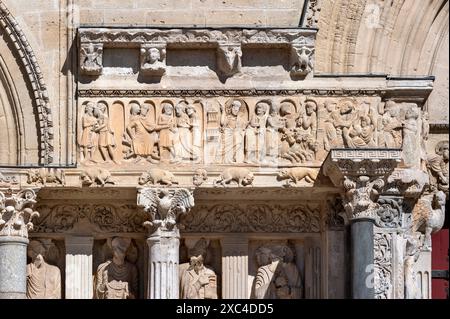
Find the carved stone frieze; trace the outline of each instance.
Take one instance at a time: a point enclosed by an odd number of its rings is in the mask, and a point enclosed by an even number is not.
[[[229,168],[224,171],[214,183],[214,185],[218,186],[220,185],[224,187],[231,183],[233,180],[237,185],[238,187],[243,186],[251,186],[254,180],[254,175],[249,169],[238,167],[233,168]]]
[[[83,186],[94,186],[92,185],[100,186],[104,186],[107,184],[115,184],[115,183],[112,179],[111,174],[108,170],[99,168],[86,168],[80,175],[80,179]]]
[[[45,187],[49,184],[59,185],[64,186],[65,184],[65,174],[63,170],[52,168],[42,168],[38,169],[30,169],[27,173],[27,184],[34,184],[41,185]]]
[[[165,189],[143,188],[138,190],[138,196],[137,200],[138,206],[142,208],[147,215],[147,221],[143,224],[150,229],[148,230],[152,233],[159,229],[166,231],[170,231],[177,228],[177,224],[180,218],[191,210],[194,206],[194,198],[191,191],[187,189]]]
[[[8,188],[16,184],[18,184],[18,180],[16,176],[12,176],[4,175],[1,171],[0,173],[0,188]]]
[[[378,206],[375,210],[375,225],[381,228],[401,228],[403,225],[403,217],[404,213],[403,202],[403,198],[399,197],[380,197],[377,202]]]
[[[176,181],[175,176],[170,172],[166,170],[155,168],[151,168],[148,172],[144,172],[139,178],[139,185],[165,185],[170,186],[173,184],[178,184],[178,181]]]
[[[253,204],[230,204],[200,205],[195,207],[192,212],[181,219],[181,222],[184,226],[184,232],[239,232],[313,232],[311,233],[320,232],[321,223],[320,206],[315,204],[300,205],[296,204],[287,204],[271,205],[259,203]]]
[[[33,232],[38,233],[58,233],[69,232],[75,229],[80,225],[86,225],[86,222],[94,231],[105,233],[125,233],[129,232],[134,233],[145,232],[143,225],[145,215],[138,211],[135,205],[123,204],[125,205],[101,204],[56,204],[54,205],[45,205],[39,206],[40,216],[36,221]]]
[[[393,280],[392,275],[393,277],[392,263],[393,259],[392,246],[392,234],[390,233],[376,232],[374,235],[374,277],[375,299],[392,299],[392,294],[393,286],[392,284]]]
[[[0,192],[0,236],[14,236],[28,238],[28,231],[33,229],[33,219],[39,217],[39,213],[33,209],[36,202],[36,195],[35,191],[31,189],[27,189],[15,192],[9,188],[6,192]]]

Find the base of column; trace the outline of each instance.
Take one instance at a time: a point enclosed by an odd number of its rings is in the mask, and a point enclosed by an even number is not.
[[[26,299],[26,286],[27,282],[26,278],[27,246],[30,241],[26,238],[18,237],[0,236],[0,299]]]

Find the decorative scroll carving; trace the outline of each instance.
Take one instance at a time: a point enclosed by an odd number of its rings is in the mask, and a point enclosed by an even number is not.
[[[80,224],[90,224],[96,232],[107,233],[128,233],[126,232],[137,233],[144,232],[145,228],[142,226],[144,221],[144,214],[138,212],[136,206],[132,205],[88,204],[83,205],[58,205],[50,206],[44,205],[38,207],[41,216],[36,221],[33,230],[34,233],[59,233],[68,232],[74,229]]]
[[[430,185],[432,191],[443,191],[448,197],[449,189],[449,141],[442,141],[436,144],[435,151],[436,155],[430,155],[427,160],[427,167],[429,171],[431,178]]]
[[[107,184],[115,184],[115,183],[112,179],[111,174],[108,170],[99,168],[86,168],[80,175],[80,179],[83,186],[90,186],[95,185],[104,187]]]
[[[235,167],[233,168],[229,168],[225,169],[223,173],[219,176],[219,179],[214,181],[214,185],[220,185],[224,187],[232,181],[236,182],[238,187],[243,186],[251,186],[254,180],[254,176],[252,172],[245,168]]]
[[[101,74],[103,69],[103,44],[83,43],[82,42],[80,50],[80,69],[83,74],[97,76]]]
[[[398,228],[402,227],[403,207],[403,198],[396,198],[382,197],[377,200],[378,208],[375,209],[375,225],[381,228]]]
[[[53,150],[53,123],[51,115],[51,108],[47,89],[40,66],[39,66],[33,50],[20,26],[1,0],[0,3],[0,25],[5,31],[4,35],[11,40],[13,46],[18,53],[16,56],[21,63],[31,86],[35,94],[30,93],[34,98],[37,110],[36,115],[39,119],[40,138],[42,145],[40,152],[40,159],[43,164],[48,164],[53,162],[52,154]]]
[[[15,184],[19,184],[18,183],[17,177],[13,176],[5,176],[1,171],[0,174],[0,187],[3,188],[8,188]]]
[[[180,299],[218,299],[217,290],[217,276],[212,268],[204,264],[206,257],[207,249],[209,245],[209,241],[201,237],[188,252],[189,258],[189,263],[184,263],[179,266],[180,272]]]
[[[191,192],[186,189],[157,189],[145,188],[138,191],[138,206],[142,207],[147,214],[149,220],[144,223],[144,226],[148,227],[151,232],[155,231],[159,229],[169,231],[177,228],[176,225],[180,217],[188,213],[194,205],[194,198]]]
[[[13,193],[12,189],[8,189],[5,193],[0,191],[0,236],[14,236],[28,238],[28,231],[34,228],[32,220],[37,217],[39,217],[39,213],[33,210],[33,208],[36,203],[36,193],[31,189],[22,190],[17,193]]]
[[[308,183],[314,183],[317,178],[319,172],[315,169],[308,168],[302,167],[296,168],[288,168],[280,170],[277,176],[277,181],[286,180],[286,186],[292,186],[292,183],[296,185],[303,179]]]
[[[157,185],[157,184],[170,186],[173,184],[178,184],[178,181],[176,181],[175,176],[170,172],[166,170],[155,168],[151,168],[148,172],[144,172],[139,178],[139,185]]]
[[[51,184],[61,185],[64,186],[65,184],[65,174],[63,170],[59,170],[55,168],[42,168],[38,169],[30,169],[27,173],[27,184],[38,184],[42,185],[46,187],[48,183]]]
[[[294,261],[295,257],[294,251],[291,247],[284,245],[263,245],[256,250],[256,256],[258,267],[257,273],[255,278],[253,295],[257,299],[300,299],[303,295],[302,291],[303,287],[300,273]]]
[[[197,206],[191,214],[187,215],[181,219],[185,232],[239,232],[320,232],[320,208],[316,205],[277,205],[255,204],[238,204],[234,205],[222,204],[216,205],[205,205]]]
[[[232,76],[237,73],[241,73],[242,61],[241,63],[242,52],[240,44],[220,44],[217,49],[218,59],[218,67],[221,73],[226,76]]]
[[[374,269],[375,275],[374,279],[375,291],[375,299],[390,299],[392,294],[393,285],[392,284],[392,235],[389,233],[384,233],[376,232],[374,235]]]
[[[47,257],[51,249],[58,251],[57,250],[56,246],[50,242],[46,245],[42,242],[38,240],[31,240],[28,246],[28,255],[31,259],[31,263],[27,264],[27,294],[26,292],[27,299],[61,299],[61,273],[59,268],[47,263]]]
[[[157,43],[153,44],[145,44],[141,45],[140,54],[140,63],[141,67],[140,71],[144,74],[147,75],[157,76],[161,76],[165,73],[166,69],[166,45],[163,43],[160,44]]]

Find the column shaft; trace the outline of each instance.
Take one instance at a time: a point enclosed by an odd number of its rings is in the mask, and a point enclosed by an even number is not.
[[[27,277],[26,271],[27,253],[27,246],[30,241],[26,238],[20,237],[0,236],[0,299],[26,299]]]
[[[221,241],[223,255],[222,260],[222,293],[223,299],[249,299],[248,280],[248,239],[244,237],[245,238],[223,238]]]
[[[351,239],[352,273],[352,297],[355,299],[374,299],[375,295],[374,290],[374,283],[373,279],[374,271],[374,232],[373,228],[374,226],[373,221],[365,219],[355,219],[351,225]]]
[[[66,279],[65,283],[66,299],[93,299],[93,267],[92,260],[93,238],[91,237],[75,236],[66,237],[65,246],[66,244],[66,269],[65,273]]]

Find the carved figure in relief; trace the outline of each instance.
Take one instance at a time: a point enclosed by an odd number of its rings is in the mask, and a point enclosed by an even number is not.
[[[176,105],[175,110],[175,117],[177,129],[174,135],[174,144],[176,156],[179,159],[184,160],[188,160],[191,158],[192,150],[191,120],[186,112],[187,102],[183,101]]]
[[[306,100],[305,103],[305,112],[300,114],[299,118],[297,120],[297,125],[300,129],[301,131],[309,134],[313,137],[315,138],[316,137],[317,129],[317,104],[315,101],[311,100]]]
[[[218,56],[218,65],[220,72],[226,76],[232,76],[237,73],[241,72],[241,68],[242,64],[241,62],[242,52],[240,45],[226,45],[222,44],[217,48]]]
[[[193,179],[193,184],[198,187],[202,185],[204,181],[206,181],[208,177],[207,172],[205,169],[197,169],[194,174]]]
[[[28,246],[28,255],[32,261],[27,266],[27,288],[26,293],[27,299],[61,299],[61,275],[58,267],[48,264],[45,259],[47,250],[41,242],[37,240],[31,240]]]
[[[157,46],[150,47],[143,45],[141,48],[141,69],[144,73],[152,75],[159,76],[164,74],[166,70],[166,51],[165,47],[155,47]]]
[[[405,299],[421,299],[421,293],[420,289],[418,285],[417,274],[414,267],[420,255],[421,250],[422,246],[420,237],[420,233],[416,233],[412,234],[406,234],[406,242],[404,262],[404,295]]]
[[[246,130],[246,137],[245,141],[247,156],[246,163],[259,163],[264,160],[265,152],[265,140],[267,117],[266,113],[268,112],[269,104],[265,102],[258,102],[255,107],[255,114],[250,120],[250,122]]]
[[[136,266],[125,259],[127,251],[131,243],[131,238],[114,237],[111,242],[111,246],[113,254],[113,258],[98,266],[95,279],[95,293],[96,299],[135,299],[138,295],[138,272]]]
[[[84,72],[89,75],[100,75],[103,65],[102,59],[103,51],[103,45],[94,45],[92,42],[87,45],[82,45],[80,52],[80,66],[83,71]]]
[[[247,125],[247,121],[239,115],[243,103],[235,99],[226,111],[224,106],[220,104],[221,117],[220,122],[223,135],[223,143],[224,163],[242,163],[244,160],[244,139],[245,129]]]
[[[104,186],[107,184],[116,184],[114,183],[116,182],[112,181],[111,173],[107,170],[99,168],[88,168],[81,173],[80,178],[83,186],[91,186],[92,184],[96,184],[100,186]]]
[[[314,160],[316,151],[318,150],[318,143],[310,134],[301,132],[297,129],[292,134],[286,135],[286,140],[289,144],[290,147],[288,151],[284,152],[281,157],[288,160],[292,163],[301,163]]]
[[[139,183],[140,185],[144,185],[150,183],[154,185],[159,184],[171,186],[173,184],[178,184],[178,181],[176,181],[175,176],[170,172],[166,170],[155,168],[151,168],[148,172],[144,172],[139,178]]]
[[[296,142],[295,134],[296,124],[296,119],[299,117],[296,113],[294,104],[289,101],[285,101],[281,103],[280,110],[280,114],[284,123],[284,127],[280,128],[281,135],[280,140],[281,138],[280,155],[282,157],[289,152],[291,148]]]
[[[324,143],[324,148],[327,152],[332,148],[337,148],[335,147],[343,146],[342,131],[339,127],[335,126],[335,123],[338,123],[340,116],[340,112],[337,105],[334,101],[325,101],[325,107],[328,113],[327,117],[324,121],[324,128],[325,132]]]
[[[427,166],[433,178],[431,181],[432,188],[442,191],[448,195],[449,189],[449,141],[442,141],[436,144],[435,151],[436,155],[430,155],[427,160]]]
[[[94,132],[94,128],[97,123],[97,119],[94,115],[94,110],[95,106],[93,102],[88,102],[85,108],[85,112],[81,119],[82,131],[81,138],[79,142],[80,150],[80,157],[82,161],[88,160],[92,160],[94,151],[96,146],[95,139],[96,133]]]
[[[300,299],[302,296],[302,280],[297,267],[294,262],[294,253],[290,247],[283,245],[271,245],[269,246],[262,246],[257,249],[256,256],[258,267],[257,273],[255,278],[253,295],[257,299]]]
[[[374,138],[374,133],[375,129],[370,117],[365,115],[360,117],[359,123],[354,123],[348,131],[348,133],[344,136],[347,143],[348,147],[357,148],[371,147],[375,147],[376,145]]]
[[[204,264],[209,243],[206,239],[202,238],[196,242],[195,246],[188,252],[190,260],[189,263],[181,264],[180,267],[180,299],[218,299],[217,290],[217,276],[212,268]]]
[[[282,118],[279,113],[279,108],[276,104],[271,104],[269,116],[267,119],[266,132],[266,160],[270,163],[276,163],[278,158],[280,145],[280,139],[279,130],[283,128],[285,124]]]
[[[314,48],[309,47],[305,46],[297,46],[293,45],[291,51],[291,74],[294,76],[305,76],[313,70],[312,55],[314,52]]]
[[[51,183],[63,185],[65,184],[65,174],[63,170],[58,170],[55,168],[42,168],[38,169],[32,169],[27,172],[27,184],[37,183],[41,183],[44,187],[48,184],[46,183]]]
[[[93,129],[98,135],[98,145],[100,153],[102,157],[105,162],[109,162],[111,160],[117,164],[121,164],[115,159],[114,150],[115,146],[116,146],[115,142],[114,133],[110,126],[108,114],[107,105],[100,101],[94,109],[94,115],[97,119],[97,122]]]
[[[419,139],[418,132],[419,128],[418,124],[419,112],[417,105],[413,104],[406,110],[405,119],[403,123],[403,142],[402,146],[404,163],[409,166],[414,166],[416,163],[417,154],[419,150]]]
[[[315,169],[308,168],[302,167],[298,167],[294,168],[287,168],[283,169],[278,173],[277,178],[278,181],[286,180],[286,186],[291,186],[292,183],[296,184],[303,179],[308,183],[312,183],[316,180],[318,175],[318,171]]]
[[[424,235],[424,249],[431,249],[431,235],[442,228],[445,220],[445,210],[446,196],[444,192],[440,191],[431,195],[427,195],[419,199],[418,203],[415,206],[413,211],[412,233],[419,231]]]
[[[142,158],[146,159],[152,163],[157,163],[159,159],[155,146],[157,139],[156,125],[152,121],[149,115],[150,104],[146,104],[140,105],[136,102],[130,102],[130,122],[126,128],[126,132],[130,138],[125,137],[125,144],[131,146],[125,155],[125,158],[136,157],[138,162]]]
[[[202,140],[202,129],[200,116],[197,113],[196,109],[190,104],[186,106],[186,112],[190,120],[190,124],[192,132],[192,159],[197,162],[201,160]]]
[[[228,168],[223,171],[219,177],[219,179],[214,182],[215,186],[221,185],[225,187],[226,185],[231,183],[231,181],[235,181],[236,182],[238,186],[245,186],[252,185],[252,184],[254,180],[254,176],[252,172],[245,168],[236,167],[234,168]]]
[[[351,99],[345,99],[340,101],[338,107],[339,112],[334,123],[337,132],[342,136],[345,146],[349,147],[349,140],[351,146],[351,138],[349,133],[352,128],[352,126],[358,117],[358,113],[356,110],[355,101]]]
[[[176,156],[177,156],[175,149],[175,136],[177,129],[177,125],[176,121],[173,116],[173,106],[167,102],[163,102],[162,105],[162,114],[159,116],[157,124],[157,130],[159,130],[159,150],[160,156],[162,160],[168,160],[172,163],[177,162]]]
[[[382,117],[382,129],[380,145],[381,147],[394,148],[400,148],[402,141],[402,124],[400,120],[400,108],[398,104],[390,100],[385,103],[384,113]]]

